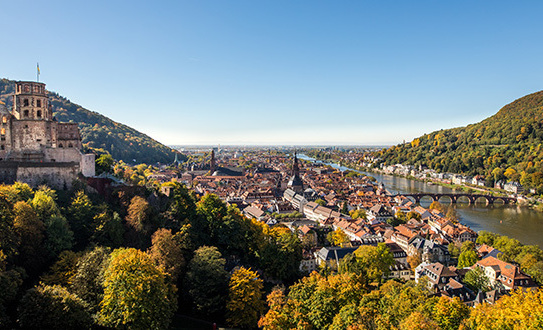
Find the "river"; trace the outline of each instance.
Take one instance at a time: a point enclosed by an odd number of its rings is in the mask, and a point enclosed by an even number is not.
[[[476,231],[484,230],[515,238],[524,244],[536,244],[543,249],[543,213],[524,207],[504,205],[490,205],[480,204],[470,205],[460,202],[455,205],[460,222],[467,225]],[[458,191],[437,185],[430,185],[424,182],[388,175],[370,172],[356,171],[365,174],[374,177],[377,181],[383,183],[388,191],[395,193],[418,193],[422,192],[437,193],[459,193]],[[325,163],[343,171],[352,169],[332,163]],[[425,207],[430,205],[431,199],[425,197],[421,201],[421,205]],[[319,162],[312,158],[305,155],[299,155],[300,159]],[[440,202],[444,204],[448,204],[447,198],[443,198]]]

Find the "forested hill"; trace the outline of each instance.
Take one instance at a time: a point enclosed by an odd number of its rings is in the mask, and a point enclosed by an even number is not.
[[[100,153],[102,149],[107,151],[116,159],[131,163],[135,160],[139,163],[153,164],[159,162],[166,164],[173,162],[176,153],[170,148],[160,143],[146,135],[126,125],[114,121],[96,112],[88,110],[78,105],[73,103],[68,99],[54,92],[49,92],[50,101],[53,108],[53,114],[59,122],[78,122],[82,137],[83,146]],[[4,79],[0,79],[0,99],[8,104],[11,104],[11,98],[7,96],[14,92],[14,81]],[[179,159],[184,157],[179,155]]]
[[[521,98],[505,106],[496,114],[478,123],[458,128],[437,131],[415,139],[410,143],[406,143],[378,152],[383,162],[390,164],[399,163],[417,165],[425,165],[433,169],[443,172],[462,173],[472,175],[484,175],[489,185],[498,180],[519,181],[523,186],[538,189],[538,193],[543,193],[543,175],[542,165],[543,151],[541,145],[543,141],[543,90]]]

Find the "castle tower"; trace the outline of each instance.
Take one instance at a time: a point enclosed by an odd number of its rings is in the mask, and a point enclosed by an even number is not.
[[[15,91],[13,98],[13,114],[17,120],[39,120],[52,121],[52,113],[44,83],[23,81],[16,82]]]

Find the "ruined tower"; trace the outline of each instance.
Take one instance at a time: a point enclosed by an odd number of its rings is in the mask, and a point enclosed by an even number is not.
[[[81,154],[81,139],[77,123],[60,123],[55,120],[44,83],[24,81],[17,81],[15,85],[15,92],[13,96],[13,104],[11,112],[5,105],[0,104],[0,182],[9,184],[15,181],[25,182],[33,186],[45,183],[55,188],[61,188],[70,187],[72,183],[80,173],[86,176],[94,176],[94,154],[85,155]]]

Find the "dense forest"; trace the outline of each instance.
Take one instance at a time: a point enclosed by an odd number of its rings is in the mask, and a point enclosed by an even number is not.
[[[525,188],[535,188],[538,194],[543,193],[543,90],[521,98],[505,106],[496,114],[478,123],[458,128],[437,131],[427,134],[415,139],[410,143],[406,143],[383,150],[377,153],[383,163],[388,165],[397,163],[427,166],[441,172],[460,173],[470,175],[483,175],[489,186],[499,180],[520,182]]]
[[[141,163],[154,164],[158,162],[165,164],[172,163],[175,157],[175,152],[170,148],[154,140],[148,136],[132,128],[120,123],[114,121],[98,113],[88,110],[53,92],[49,92],[49,96],[55,118],[60,122],[75,122],[79,123],[80,130],[84,147],[97,153],[109,152],[115,159],[122,160],[129,163]],[[8,95],[14,92],[14,81],[4,79],[0,79],[0,99],[9,105],[11,103],[11,99]],[[178,155],[179,160],[184,160],[184,155]]]
[[[197,196],[180,183],[170,183],[170,198],[140,186],[127,187],[114,191],[107,198],[86,192],[82,183],[72,191],[54,191],[44,186],[34,189],[25,184],[0,185],[0,328],[20,327],[24,328],[57,329],[101,327],[147,329],[167,329],[179,314],[189,315],[220,324],[242,327],[253,327],[264,310],[264,282],[290,284],[299,277],[298,270],[302,249],[298,237],[284,226],[269,227],[265,224],[245,218],[235,206],[228,206],[215,195]],[[177,320],[174,324],[184,325]]]

